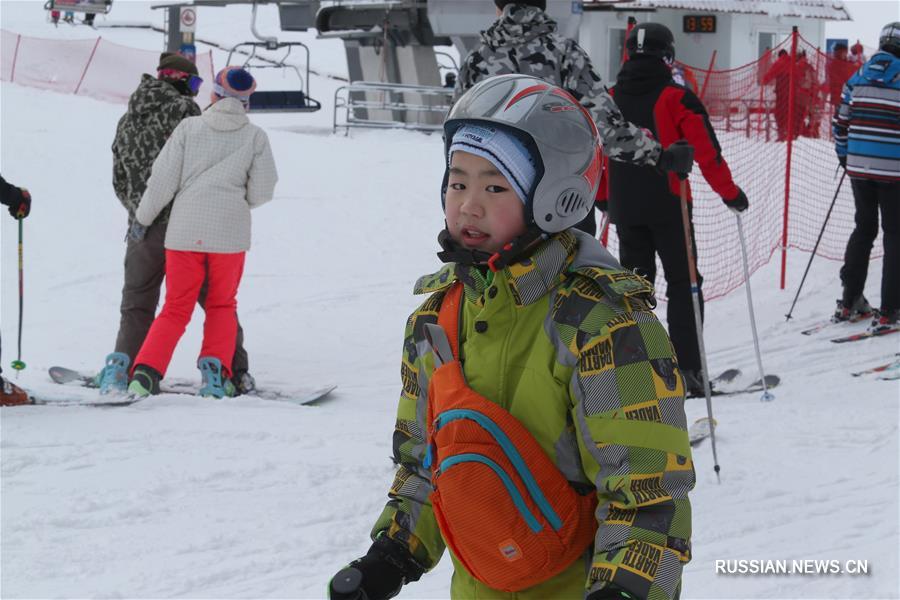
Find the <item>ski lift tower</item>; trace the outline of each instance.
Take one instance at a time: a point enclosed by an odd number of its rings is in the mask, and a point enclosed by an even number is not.
[[[248,70],[268,68],[292,70],[299,78],[299,88],[291,90],[262,90],[252,93],[249,102],[249,111],[254,112],[313,112],[321,109],[321,104],[309,97],[310,73],[310,55],[308,46],[298,41],[280,42],[275,36],[263,36],[257,29],[257,9],[260,4],[275,4],[278,8],[282,31],[305,31],[315,25],[315,18],[320,4],[319,0],[194,0],[189,2],[152,6],[153,10],[161,8],[166,10],[167,51],[184,53],[184,47],[193,47],[197,7],[222,7],[238,4],[252,4],[252,19],[249,28],[257,41],[241,42],[230,49],[227,63],[231,64],[232,56],[238,52],[246,57],[241,66]],[[294,48],[301,48],[305,53],[306,70],[304,78],[297,66],[285,62]],[[256,54],[261,49],[273,52],[284,51],[280,58],[273,59]]]

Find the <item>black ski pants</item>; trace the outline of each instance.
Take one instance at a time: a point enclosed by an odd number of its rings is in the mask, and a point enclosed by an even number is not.
[[[149,227],[143,240],[138,242],[128,238],[124,266],[124,283],[120,308],[121,318],[115,347],[115,351],[124,353],[129,356],[132,364],[145,339],[154,319],[165,274],[165,251],[164,242],[167,224],[155,223]],[[232,373],[237,377],[249,370],[248,355],[243,346],[243,330],[238,322],[235,351],[232,362]],[[205,302],[208,285],[204,282],[198,301],[202,308]]]
[[[682,221],[672,221],[642,225],[616,225],[619,242],[620,261],[623,267],[636,272],[654,284],[657,270],[656,255],[660,257],[666,282],[667,316],[669,334],[681,369],[699,371],[701,366],[694,315],[687,255]],[[691,222],[691,243],[696,258],[696,246],[693,227]],[[702,321],[703,309],[702,289],[699,295]],[[702,278],[698,272],[698,288],[702,287]]]
[[[885,312],[900,309],[900,182],[886,182],[855,178],[851,178],[855,204],[855,228],[849,239],[840,275],[843,287],[843,302],[847,307],[864,292],[871,251],[878,232],[879,209],[881,214],[884,256],[881,286],[881,310]]]

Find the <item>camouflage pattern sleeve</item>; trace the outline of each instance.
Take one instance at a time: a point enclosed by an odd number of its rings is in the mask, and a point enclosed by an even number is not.
[[[474,67],[476,51],[471,53],[465,57],[461,64],[456,82],[452,99],[452,104],[456,103],[462,95],[476,83]]]
[[[614,585],[647,600],[672,600],[680,594],[682,567],[690,560],[691,510],[688,494],[694,485],[695,479],[683,408],[684,388],[666,331],[649,309],[632,310],[634,300],[628,300],[625,311],[611,310],[599,302],[590,318],[607,324],[581,343],[571,387],[574,400],[573,419],[576,424],[585,472],[596,485],[599,503],[596,513],[598,524],[591,567],[585,588],[590,592]]]
[[[425,438],[425,422],[428,382],[420,375],[425,360],[432,360],[430,353],[425,346],[417,346],[415,333],[422,331],[425,323],[436,323],[442,294],[435,294],[409,318],[405,332],[401,371],[403,389],[400,396],[393,441],[393,460],[398,466],[388,494],[389,500],[371,532],[373,540],[382,533],[403,544],[423,567],[430,569],[438,562],[445,548],[431,505],[429,496],[433,490],[430,479],[430,472],[422,466],[426,447]]]
[[[565,53],[560,66],[562,86],[568,91],[591,112],[597,125],[602,142],[604,153],[612,159],[642,165],[654,165],[658,162],[662,149],[660,145],[649,132],[636,126],[625,119],[600,77],[594,70],[588,56],[575,42],[570,40],[570,46]]]
[[[172,202],[179,190],[182,180],[185,149],[185,127],[179,126],[172,134],[153,163],[150,176],[147,182],[147,186],[135,213],[135,220],[145,226],[150,226],[164,208]]]

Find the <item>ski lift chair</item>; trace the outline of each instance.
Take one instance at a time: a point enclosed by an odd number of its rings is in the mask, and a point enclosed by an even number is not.
[[[99,14],[108,14],[111,9],[113,0],[47,0],[44,5],[44,9],[50,11],[56,10],[63,12],[67,11],[71,12],[75,12]]]
[[[281,91],[256,91],[250,96],[249,105],[249,112],[314,112],[321,109],[321,103],[308,95],[310,70],[309,65],[309,48],[301,42],[279,42],[275,40],[268,40],[263,42],[245,42],[235,45],[229,53],[227,64],[232,64],[231,57],[239,48],[246,47],[250,49],[244,52],[248,56],[241,66],[249,71],[266,68],[294,70],[300,82],[300,89]],[[286,60],[296,46],[302,47],[306,53],[306,78],[302,76],[299,69],[295,65],[285,64]],[[288,50],[279,60],[269,60],[257,55],[258,48],[274,51],[284,48]]]

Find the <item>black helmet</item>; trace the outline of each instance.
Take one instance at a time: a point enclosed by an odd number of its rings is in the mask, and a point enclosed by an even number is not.
[[[672,60],[675,56],[674,38],[672,32],[664,25],[657,23],[643,23],[636,26],[630,31],[626,40],[626,47],[630,55],[647,55]]]
[[[879,49],[885,51],[889,52],[900,57],[900,22],[894,22],[885,25],[880,34],[879,39]]]

